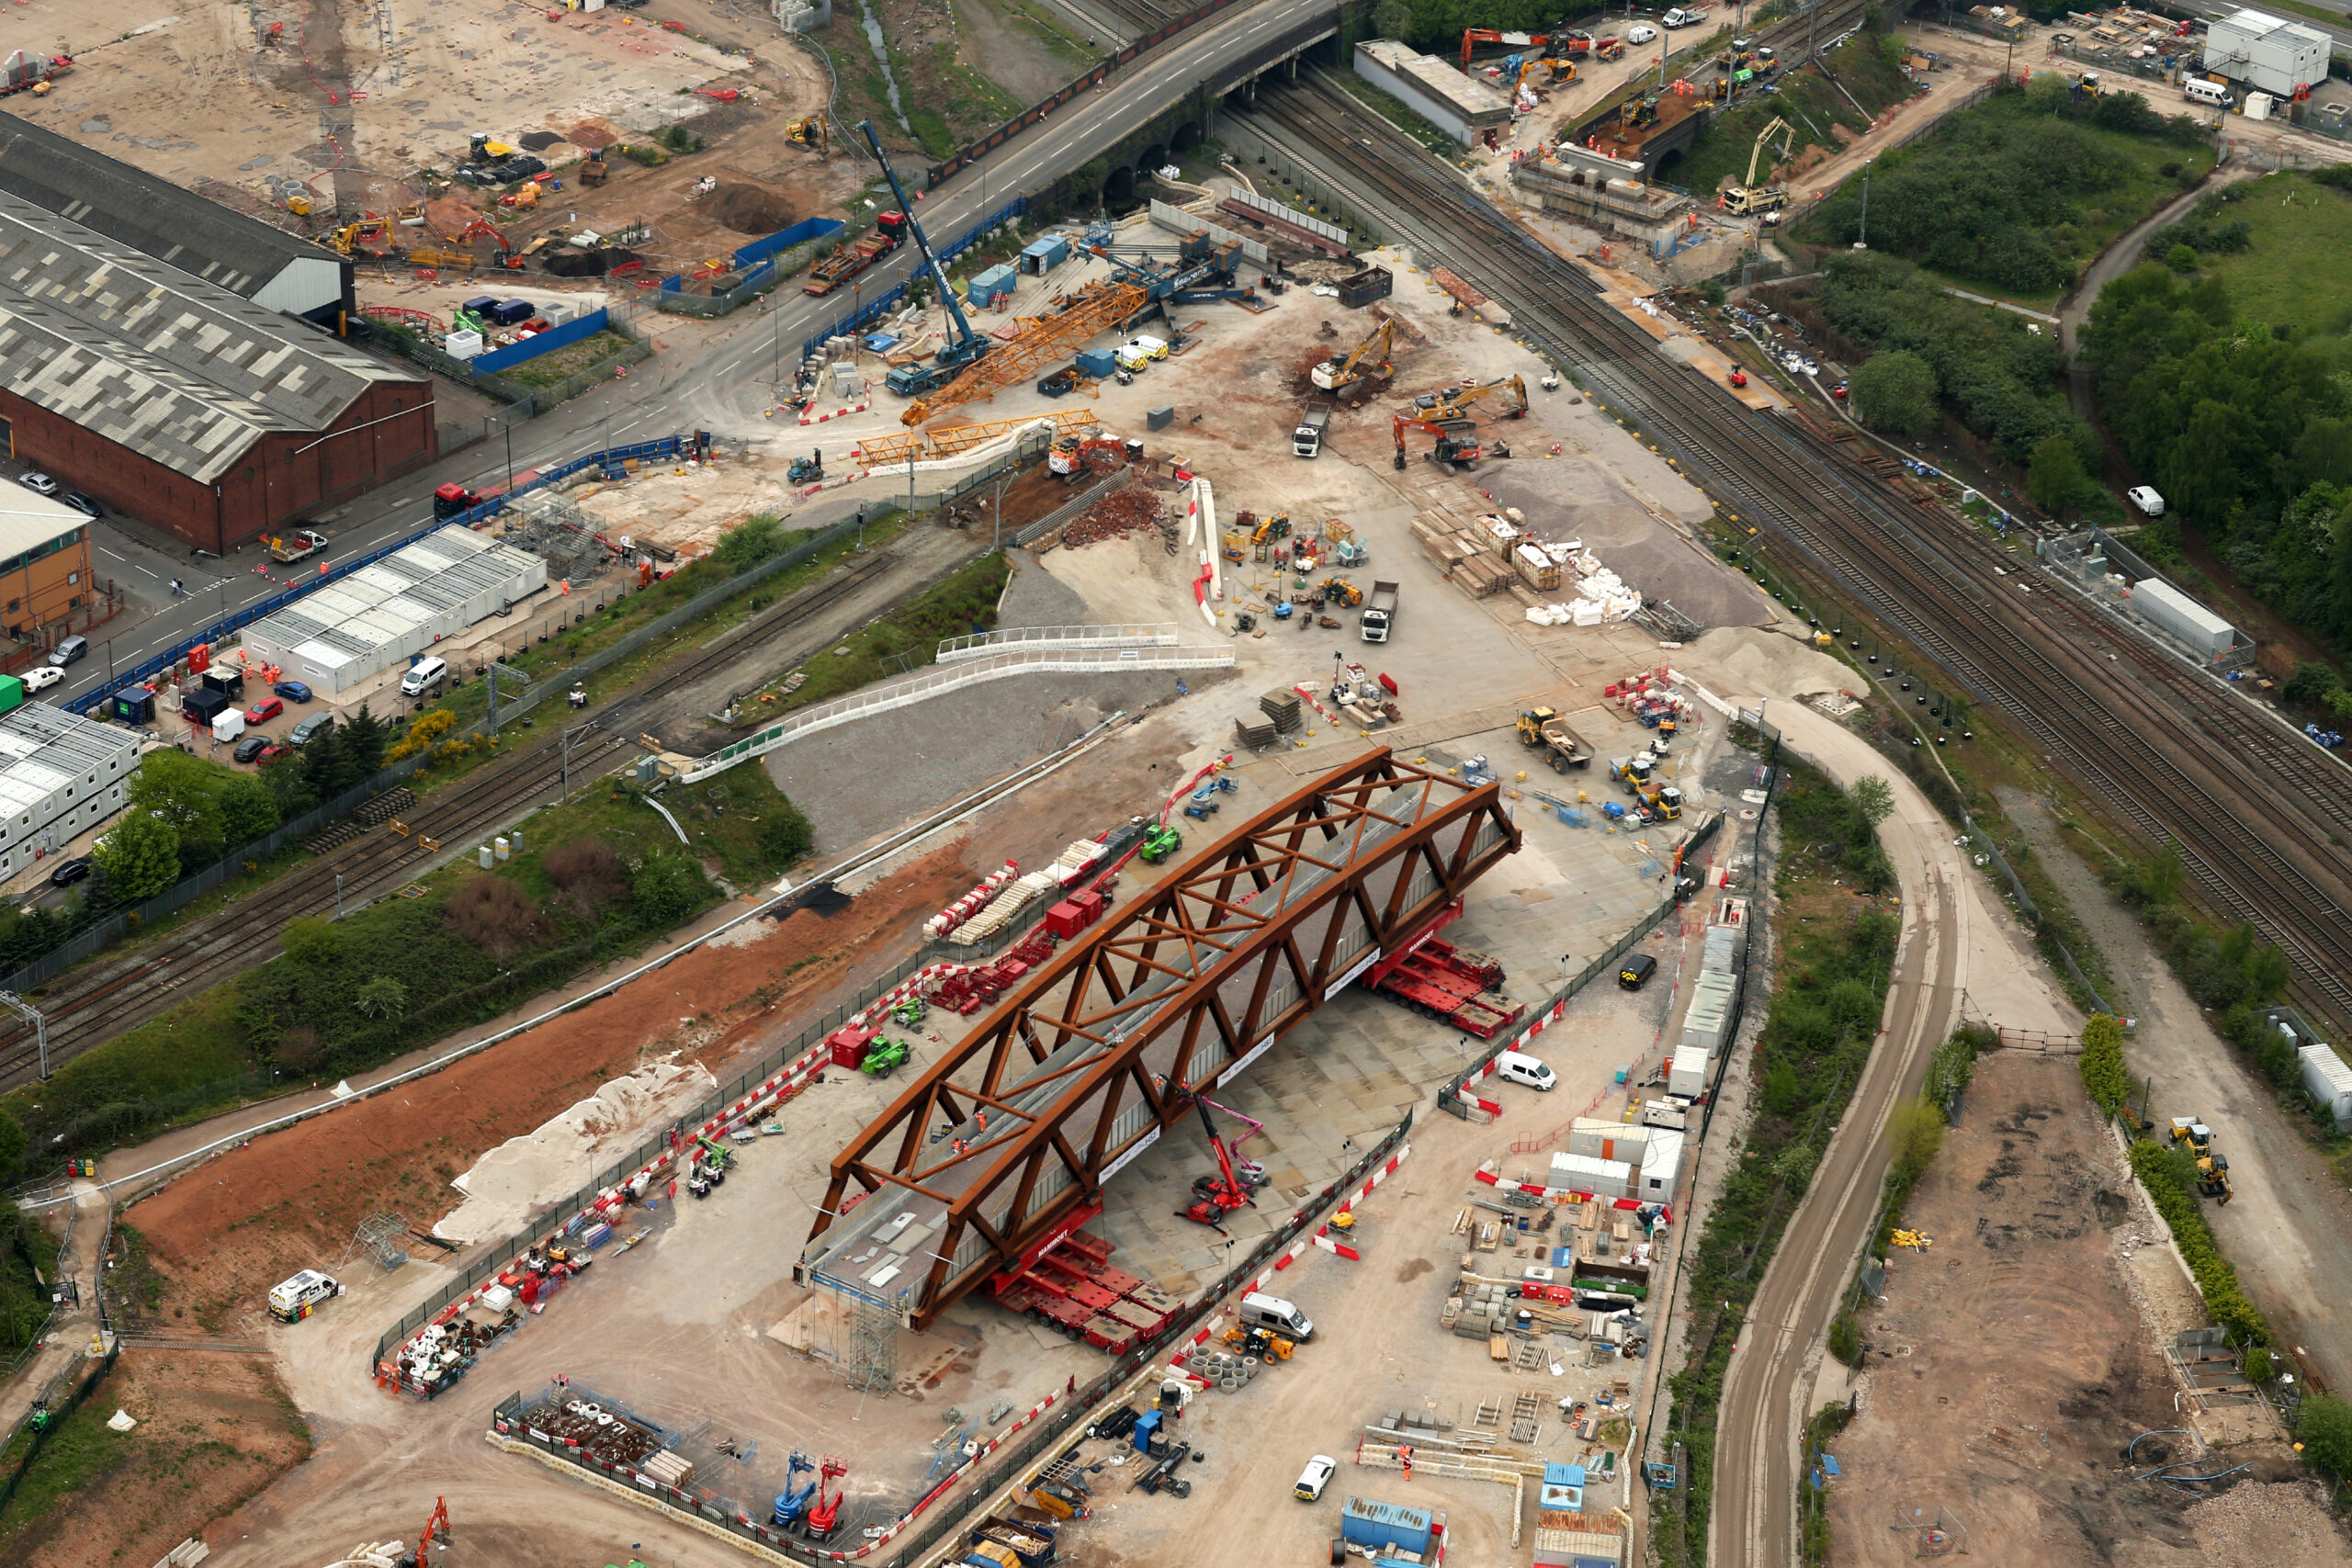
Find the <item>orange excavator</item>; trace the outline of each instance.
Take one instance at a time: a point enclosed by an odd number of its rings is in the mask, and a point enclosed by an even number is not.
[[[1400,472],[1408,467],[1407,431],[1419,431],[1436,436],[1434,447],[1423,457],[1447,466],[1471,466],[1486,455],[1476,435],[1474,427],[1468,420],[1441,421],[1406,417],[1400,414],[1394,418],[1394,468]],[[1498,447],[1496,455],[1507,455],[1507,449]]]
[[[523,265],[522,257],[505,235],[485,216],[477,216],[454,238],[457,244],[463,245],[477,238],[489,238],[495,245],[494,261],[499,267],[518,271]]]

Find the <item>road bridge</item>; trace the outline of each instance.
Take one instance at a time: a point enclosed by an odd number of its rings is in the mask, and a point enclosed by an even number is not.
[[[991,1273],[1021,1265],[1098,1200],[1102,1185],[1189,1111],[1188,1090],[1227,1086],[1292,1025],[1335,997],[1384,955],[1407,949],[1485,872],[1521,846],[1495,782],[1474,786],[1376,750],[1311,781],[1220,838],[1035,970],[834,1158],[827,1194],[795,1273],[801,1283],[859,1299],[920,1329]]]

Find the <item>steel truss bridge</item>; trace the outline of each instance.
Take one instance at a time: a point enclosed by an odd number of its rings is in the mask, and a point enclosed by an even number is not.
[[[1333,998],[1378,960],[1408,948],[1483,874],[1521,846],[1495,782],[1473,786],[1378,749],[1315,779],[1217,840],[1044,962],[833,1159],[828,1192],[795,1273],[800,1282],[857,1298],[920,1329],[990,1275],[1024,1267],[1080,1213],[1091,1213],[1104,1184],[1189,1110],[1189,1094],[1228,1085],[1292,1025]]]

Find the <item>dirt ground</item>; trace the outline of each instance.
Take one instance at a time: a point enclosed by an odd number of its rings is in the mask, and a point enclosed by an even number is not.
[[[531,1130],[645,1059],[677,1051],[724,1077],[745,1064],[729,1062],[739,1047],[831,989],[866,947],[885,942],[960,894],[973,880],[957,845],[948,845],[831,917],[800,910],[746,945],[708,945],[615,995],[548,1023],[446,1072],[340,1114],[300,1124],[223,1156],[127,1211],[125,1220],[146,1234],[157,1267],[170,1283],[164,1311],[219,1327],[242,1326],[270,1286],[299,1269],[342,1258],[361,1220],[389,1209],[427,1226],[459,1200],[447,1185],[486,1150]]]
[[[1884,1301],[1862,1312],[1867,1371],[1859,1379],[1860,1415],[1831,1447],[1844,1472],[1834,1492],[1830,1516],[1840,1561],[1892,1566],[1917,1556],[1915,1534],[1898,1525],[1917,1509],[1957,1522],[1974,1558],[2052,1564],[2222,1562],[2225,1534],[2245,1542],[2227,1506],[2192,1512],[2188,1496],[2133,1477],[2119,1456],[2137,1435],[2177,1426],[2173,1381],[2118,1271],[2120,1234],[2153,1224],[2107,1136],[2088,1111],[2073,1059],[2003,1052],[1981,1059],[1957,1124],[1909,1205],[1905,1220],[1935,1238],[1927,1253],[1896,1252]],[[2261,1485],[2259,1509],[2325,1545],[2326,1555],[2270,1556],[2265,1562],[2342,1562],[2346,1545],[2297,1485]],[[2252,1461],[2255,1482],[2293,1481],[2300,1467],[2274,1443],[2229,1451]]]
[[[97,1432],[101,1460],[90,1482],[22,1534],[0,1543],[0,1558],[24,1568],[89,1568],[93,1563],[150,1563],[213,1519],[223,1517],[311,1451],[311,1434],[289,1401],[269,1358],[220,1353],[135,1349],[124,1351],[112,1372],[90,1395],[83,1414],[103,1421],[119,1408],[140,1424],[128,1433]]]

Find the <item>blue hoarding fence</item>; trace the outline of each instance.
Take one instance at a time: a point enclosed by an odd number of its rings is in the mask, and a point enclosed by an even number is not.
[[[812,218],[741,247],[733,254],[733,263],[739,268],[744,268],[795,248],[812,240],[836,232],[845,227],[842,220]]]
[[[855,333],[899,304],[906,297],[906,285],[901,282],[803,342],[803,358],[816,353],[829,338]],[[944,246],[934,248],[943,267],[996,229],[1026,213],[1026,197],[1017,197],[978,222]]]
[[[118,691],[140,684],[180,661],[199,645],[219,644],[241,629],[286,608],[311,592],[361,570],[442,529],[453,526],[477,527],[520,495],[560,482],[594,467],[616,479],[628,460],[673,460],[691,454],[695,443],[690,438],[670,435],[590,452],[565,463],[539,469],[474,508],[430,523],[373,550],[311,576],[280,592],[209,625],[186,640],[111,678],[107,688],[73,700],[72,708],[88,717],[101,716]]]
[[[609,321],[608,310],[601,309],[509,346],[478,355],[471,363],[476,372],[499,373],[570,344],[583,341],[605,331]]]

